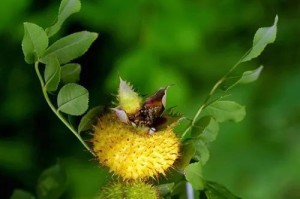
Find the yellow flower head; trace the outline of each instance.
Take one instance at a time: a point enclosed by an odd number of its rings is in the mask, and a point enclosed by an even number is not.
[[[155,94],[155,96],[147,99],[140,109],[133,113],[136,117],[136,118],[129,117],[119,108],[104,114],[99,118],[97,123],[94,127],[93,148],[101,165],[108,167],[110,171],[126,180],[145,180],[149,178],[156,178],[161,174],[165,175],[166,171],[171,167],[179,155],[180,142],[176,135],[174,134],[173,129],[177,121],[170,123],[172,124],[158,127],[156,124],[165,119],[158,114],[161,113],[161,105],[159,105],[159,111],[157,111],[157,103],[151,103],[157,100],[161,94],[161,98],[165,97],[161,91]],[[153,108],[152,104],[156,104]],[[147,118],[151,116],[151,120]],[[125,116],[127,119],[123,120]]]

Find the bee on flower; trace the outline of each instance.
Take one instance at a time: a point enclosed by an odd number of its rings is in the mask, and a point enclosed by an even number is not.
[[[104,114],[99,118],[97,123],[94,127],[94,136],[92,140],[93,145],[93,149],[101,165],[108,167],[111,172],[125,180],[146,180],[149,178],[157,178],[160,174],[165,175],[168,170],[172,167],[179,154],[180,146],[180,142],[173,130],[179,119],[168,120],[168,116],[163,115],[166,107],[166,94],[168,87],[161,88],[153,95],[144,100],[134,90],[130,84],[120,78],[120,82],[118,92],[118,106],[112,109],[108,112]]]

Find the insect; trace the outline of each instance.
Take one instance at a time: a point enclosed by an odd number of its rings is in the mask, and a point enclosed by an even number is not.
[[[140,110],[139,110],[134,114],[129,116],[129,120],[133,123],[138,126],[142,126],[149,127],[150,129],[150,133],[156,131],[155,127],[157,123],[160,123],[161,116],[165,109],[166,101],[166,92],[168,87],[167,87],[159,89],[154,95],[153,95],[147,98],[143,104]]]
[[[125,123],[130,123],[134,126],[142,127],[146,127],[149,128],[149,134],[151,134],[155,132],[157,127],[158,126],[166,122],[166,118],[162,117],[162,113],[164,112],[166,105],[166,93],[167,89],[171,86],[167,86],[167,87],[160,88],[156,93],[146,99],[139,110],[132,114],[127,114],[124,110],[117,108],[113,108],[113,109],[121,121]]]

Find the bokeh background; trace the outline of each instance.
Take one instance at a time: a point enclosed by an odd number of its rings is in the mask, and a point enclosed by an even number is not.
[[[204,169],[205,178],[224,184],[235,194],[247,199],[293,199],[300,198],[300,47],[300,1],[284,0],[255,0],[251,1],[233,0],[125,0],[82,0],[82,11],[69,19],[57,37],[81,30],[98,31],[99,37],[85,56],[77,60],[82,64],[81,84],[90,90],[90,106],[110,105],[117,88],[119,75],[133,84],[138,91],[146,95],[152,93],[161,86],[176,84],[168,92],[168,106],[176,106],[176,110],[189,117],[193,116],[211,87],[252,45],[252,39],[257,28],[272,25],[276,14],[279,14],[278,33],[276,43],[269,45],[260,57],[239,67],[241,71],[253,69],[263,63],[265,67],[259,80],[252,84],[240,86],[234,89],[230,97],[247,107],[247,117],[240,123],[222,123],[218,138],[210,147],[210,159]],[[48,28],[54,21],[60,0],[1,0],[0,5],[0,192],[0,198],[8,198],[16,187],[34,193],[38,176],[43,170],[60,161],[68,174],[68,186],[63,198],[85,199],[94,197],[107,178],[106,171],[100,168],[91,156],[50,110],[43,98],[38,80],[33,67],[24,63],[21,48],[23,30],[22,23],[27,20]]]

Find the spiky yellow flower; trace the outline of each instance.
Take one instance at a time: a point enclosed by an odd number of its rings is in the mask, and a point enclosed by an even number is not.
[[[120,78],[119,95],[119,106],[104,114],[99,118],[97,123],[94,127],[93,149],[101,165],[108,167],[110,171],[126,180],[145,180],[149,178],[157,178],[160,174],[165,175],[166,171],[172,166],[179,155],[180,142],[173,130],[177,120],[166,123],[167,118],[162,116],[165,108],[166,92],[167,88],[162,88],[152,96],[148,98],[141,105],[140,97],[135,93],[130,85]]]
[[[148,129],[141,127],[139,128],[120,122],[118,118],[114,114],[110,113],[102,116],[99,120],[94,130],[93,149],[97,155],[100,163],[108,168],[116,174],[126,180],[146,179],[150,177],[158,177],[159,173],[165,175],[165,172],[171,167],[178,156],[179,152],[179,141],[172,129],[172,125],[163,130],[159,130],[153,134],[149,134]]]

